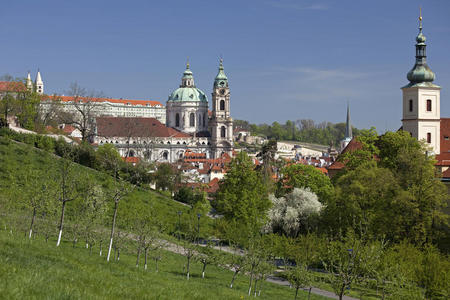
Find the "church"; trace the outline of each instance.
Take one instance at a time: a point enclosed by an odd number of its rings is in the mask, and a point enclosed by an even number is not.
[[[419,18],[419,32],[416,38],[415,53],[416,51],[414,67],[407,74],[408,84],[402,88],[402,129],[408,132],[414,137],[419,140],[423,140],[429,147],[429,155],[435,155],[437,162],[436,166],[442,174],[443,179],[450,178],[450,118],[441,118],[440,113],[440,93],[441,87],[433,83],[435,75],[428,65],[426,59],[426,38],[423,33],[422,20],[422,15]]]
[[[209,111],[209,103],[206,94],[196,86],[193,74],[188,63],[182,77],[180,86],[169,95],[166,106],[166,125],[153,118],[97,117],[95,126],[96,134],[94,142],[97,146],[108,143],[114,144],[123,157],[139,157],[147,161],[166,162],[173,163],[182,158],[187,150],[197,153],[204,153],[207,158],[218,158],[225,154],[232,155],[233,147],[233,121],[230,114],[230,92],[228,80],[223,67],[223,61],[220,60],[218,71],[213,83],[212,96],[212,109]]]
[[[427,63],[426,46],[426,38],[423,33],[422,20],[422,15],[419,18],[419,32],[415,40],[415,63],[413,67],[407,74],[408,84],[402,87],[402,125],[400,129],[408,132],[415,138],[424,142],[428,148],[428,154],[434,156],[437,162],[436,167],[442,174],[442,181],[446,182],[450,182],[450,118],[441,118],[440,113],[440,93],[441,87],[433,83],[435,79],[435,75]],[[361,143],[351,136],[351,128],[349,125],[349,113],[347,110],[347,120],[346,137],[342,143],[343,148],[341,153],[351,152],[362,147]],[[333,176],[346,166],[340,161],[336,161],[328,167],[329,175]]]

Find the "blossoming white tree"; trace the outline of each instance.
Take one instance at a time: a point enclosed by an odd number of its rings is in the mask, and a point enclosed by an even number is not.
[[[320,214],[320,213],[324,205],[319,202],[317,195],[309,190],[309,188],[295,188],[291,193],[287,194],[283,197],[277,198],[273,195],[268,196],[273,204],[268,214],[269,218],[269,222],[266,228],[267,230],[282,231],[287,235],[295,237],[297,236],[302,226],[305,226],[309,218],[314,215]]]

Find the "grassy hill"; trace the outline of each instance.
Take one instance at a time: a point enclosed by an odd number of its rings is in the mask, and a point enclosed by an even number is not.
[[[50,153],[0,136],[0,192],[5,202],[20,202],[25,195],[22,190],[23,181],[26,175],[33,171],[41,171],[43,174],[56,173],[56,164],[59,157]],[[160,193],[149,190],[141,189],[135,189],[132,193],[124,198],[122,202],[139,201],[168,218],[176,219],[178,211],[186,212],[189,208]],[[90,179],[94,181],[97,185],[101,186],[105,189],[111,188],[113,184],[112,178],[107,174],[76,164],[74,168],[77,173],[81,175],[86,174],[91,175]]]
[[[84,243],[78,243],[74,248],[69,234],[63,234],[63,243],[59,248],[55,247],[57,232],[56,225],[48,243],[38,234],[30,241],[26,236],[31,212],[22,205],[27,196],[21,184],[28,173],[34,170],[40,170],[43,174],[55,172],[59,157],[31,146],[0,137],[0,292],[0,298],[9,299],[29,298],[88,299],[117,299],[121,298],[138,299],[243,299],[247,297],[248,279],[245,275],[239,276],[232,290],[228,286],[233,274],[229,270],[214,266],[208,266],[205,279],[201,279],[201,264],[192,262],[190,281],[186,280],[183,268],[186,259],[182,255],[164,251],[159,272],[155,272],[154,265],[150,259],[148,271],[135,267],[135,249],[129,245],[121,251],[120,261],[105,262],[105,249],[101,258],[98,253],[98,245],[94,245],[92,253],[84,247]],[[179,210],[187,214],[189,208],[161,194],[147,190],[137,189],[121,201],[121,209],[125,210],[128,202],[139,201],[148,209],[156,211],[158,215],[176,224]],[[293,299],[293,289],[265,282],[260,299]],[[78,165],[74,167],[82,174],[89,174],[96,183],[106,189],[112,185],[112,178],[106,174]],[[312,295],[311,299],[326,299],[320,296]],[[69,217],[67,227],[71,226]],[[106,219],[109,220],[110,211]]]

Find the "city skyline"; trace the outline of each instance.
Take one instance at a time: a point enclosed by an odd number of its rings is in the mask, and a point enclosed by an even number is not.
[[[445,1],[406,1],[366,3],[319,1],[254,1],[218,3],[203,1],[156,3],[134,1],[130,4],[112,1],[61,3],[54,1],[41,1],[37,3],[8,3],[7,8],[0,13],[0,40],[4,59],[0,61],[0,75],[7,74],[25,77],[29,69],[34,75],[39,67],[48,93],[63,93],[75,81],[84,87],[101,91],[108,97],[155,100],[165,104],[170,93],[177,88],[188,57],[198,87],[204,91],[210,102],[213,81],[217,71],[219,57],[223,57],[225,70],[230,80],[231,110],[234,119],[244,119],[256,124],[299,119],[312,119],[316,121],[345,122],[346,102],[350,102],[353,125],[359,128],[377,127],[378,132],[398,129],[401,125],[401,87],[407,83],[406,74],[414,65],[414,39],[418,32],[418,7],[423,5],[424,33],[428,39],[428,63],[436,75],[435,83],[442,87],[441,116],[450,116],[450,104],[447,100],[450,94],[450,63],[448,59],[450,21],[445,16],[450,7]]]

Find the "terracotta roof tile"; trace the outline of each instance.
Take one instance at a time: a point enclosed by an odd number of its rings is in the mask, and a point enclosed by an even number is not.
[[[97,132],[98,136],[109,137],[162,137],[183,138],[190,137],[190,135],[183,133],[172,128],[167,127],[154,118],[145,118],[105,117],[96,117]]]
[[[15,92],[26,91],[26,87],[22,82],[10,81],[0,81],[0,92]]]
[[[78,98],[71,96],[45,96],[41,98],[43,99],[41,100],[60,100],[63,102],[70,102],[75,100],[79,101],[88,102],[86,101],[103,102],[107,102],[119,104],[131,105],[136,106],[136,105],[147,106],[159,106],[163,107],[163,106],[159,101],[143,100],[122,99],[100,98],[91,98],[89,99],[85,97],[78,97]]]

